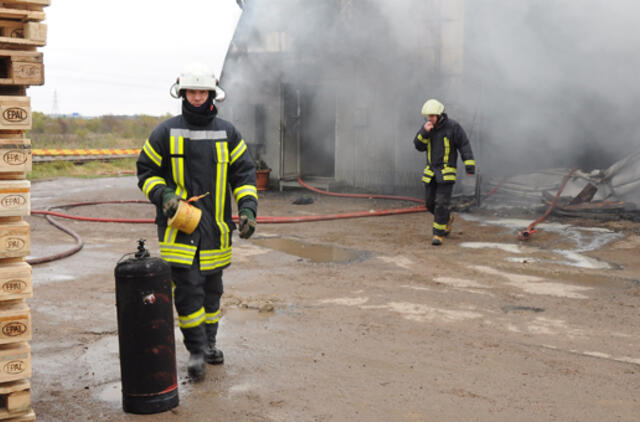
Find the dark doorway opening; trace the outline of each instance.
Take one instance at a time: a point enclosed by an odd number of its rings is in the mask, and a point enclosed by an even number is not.
[[[300,98],[300,171],[303,176],[334,178],[335,174],[336,97],[334,92],[326,87],[306,85],[302,87]]]
[[[294,180],[299,175],[320,178],[335,178],[335,170],[336,97],[334,92],[320,86],[310,85],[303,85],[296,87],[290,84],[282,84],[282,124],[281,155],[282,161],[281,178],[285,180]]]

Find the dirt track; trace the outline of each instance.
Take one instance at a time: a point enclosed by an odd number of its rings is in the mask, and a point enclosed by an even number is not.
[[[186,380],[186,352],[177,333],[181,405],[173,411],[147,418],[125,414],[121,411],[113,268],[123,254],[134,250],[137,238],[156,239],[153,225],[144,226],[68,222],[86,241],[85,249],[71,258],[34,268],[35,296],[30,302],[33,315],[33,401],[39,421],[431,421],[637,421],[640,413],[640,261],[640,225],[617,223],[599,227],[612,230],[586,231],[559,225],[547,227],[522,247],[515,238],[516,222],[475,214],[457,220],[452,236],[440,249],[430,246],[430,218],[424,214],[280,226],[259,226],[255,243],[234,238],[234,264],[225,274],[224,316],[219,341],[227,362],[221,367],[207,367],[207,380],[194,386]],[[143,198],[132,177],[112,179],[41,182],[33,185],[33,208],[84,200]],[[288,215],[360,210],[405,204],[317,197],[314,205],[296,206],[290,204],[301,192],[263,194],[260,209],[261,215]],[[277,238],[350,249],[358,258],[346,262],[317,263],[256,244]],[[39,218],[31,217],[33,256],[58,251],[71,241]],[[152,218],[153,208],[145,205],[76,208],[77,215]],[[576,243],[595,245],[601,240],[609,242],[600,249],[575,256]],[[151,241],[153,255],[157,255],[157,242]]]

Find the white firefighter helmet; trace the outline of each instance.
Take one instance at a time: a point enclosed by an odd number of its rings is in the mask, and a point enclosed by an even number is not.
[[[219,87],[217,78],[214,72],[209,69],[206,65],[199,63],[193,63],[185,68],[185,71],[181,73],[175,83],[171,86],[170,93],[173,98],[180,98],[181,91],[187,89],[214,91],[215,95],[215,100],[219,102],[223,101],[227,94]]]
[[[442,103],[435,99],[428,99],[423,106],[421,114],[425,117],[432,115],[436,115],[440,116],[444,112],[445,108]]]

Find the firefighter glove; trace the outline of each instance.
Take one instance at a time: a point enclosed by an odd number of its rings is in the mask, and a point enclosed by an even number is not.
[[[256,225],[256,220],[254,212],[250,209],[246,208],[239,209],[239,236],[243,239],[247,239],[251,237],[255,231]]]
[[[466,165],[465,168],[467,174],[470,175],[474,175],[475,173],[475,166],[471,165]]]
[[[164,216],[168,218],[172,218],[175,214],[178,208],[179,204],[182,199],[176,195],[174,191],[170,188],[166,188],[163,192],[162,197],[162,209]]]

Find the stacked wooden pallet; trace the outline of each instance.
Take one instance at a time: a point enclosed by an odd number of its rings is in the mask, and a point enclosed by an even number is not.
[[[30,183],[26,179],[26,173],[32,169],[31,141],[25,137],[25,132],[31,128],[32,112],[26,91],[29,85],[44,85],[43,54],[36,49],[46,44],[47,26],[42,22],[45,18],[44,8],[50,4],[50,0],[0,0],[0,421],[9,422],[35,421],[35,415],[31,407],[30,384],[28,380],[31,376],[31,358],[29,342],[31,338],[31,314],[25,300],[33,295],[31,267],[23,260],[30,252],[30,230],[27,222],[22,219],[30,213]]]

